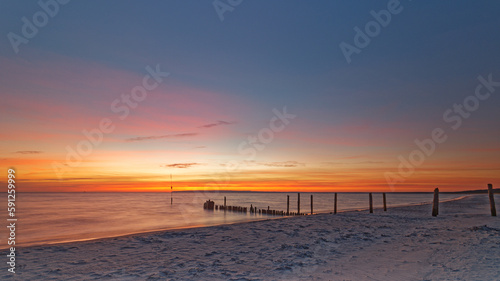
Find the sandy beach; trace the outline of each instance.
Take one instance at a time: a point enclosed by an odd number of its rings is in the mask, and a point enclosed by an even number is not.
[[[472,195],[463,199],[440,203],[440,216],[432,218],[430,205],[391,208],[386,212],[376,209],[373,215],[363,211],[284,218],[238,224],[160,232],[74,243],[18,249],[16,274],[9,273],[5,268],[0,279],[29,280],[500,280],[500,218],[490,216],[487,195]]]

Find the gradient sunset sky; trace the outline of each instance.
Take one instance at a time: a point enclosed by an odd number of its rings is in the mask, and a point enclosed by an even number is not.
[[[356,26],[365,31],[366,24],[375,20],[372,14],[397,3],[392,1],[242,1],[219,17],[213,1],[73,1],[60,5],[45,24],[16,48],[11,45],[12,34],[23,36],[23,16],[32,23],[42,9],[38,1],[9,1],[1,2],[0,78],[1,112],[0,153],[3,183],[7,182],[7,168],[15,167],[20,191],[170,191],[170,173],[173,177],[174,190],[205,189],[271,191],[429,191],[438,186],[444,191],[452,191],[485,188],[488,182],[500,188],[500,87],[484,81],[500,81],[500,1],[402,1],[388,23],[347,61],[340,47],[342,42],[355,46]],[[129,106],[122,100],[156,68],[169,74],[141,101]],[[96,132],[103,121],[112,128],[78,160],[70,151],[87,148],[90,142],[83,132]],[[414,141],[431,139],[436,129],[441,130],[440,142],[426,155]],[[285,110],[291,117],[284,122],[275,115]],[[466,101],[462,114],[455,110]]]

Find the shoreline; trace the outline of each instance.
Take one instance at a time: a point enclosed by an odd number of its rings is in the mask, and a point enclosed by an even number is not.
[[[64,245],[74,243],[79,243],[102,240],[124,237],[153,234],[178,231],[189,229],[200,229],[228,225],[233,225],[244,224],[261,221],[292,218],[298,216],[274,216],[270,215],[267,218],[263,218],[246,221],[231,222],[204,226],[182,226],[171,228],[167,228],[144,231],[135,232],[109,236],[96,238],[86,238],[67,241],[47,243],[40,244],[36,243],[29,245],[16,246],[16,249],[22,249],[36,247]],[[388,206],[388,210],[396,208],[402,208],[416,206],[429,205],[433,202],[422,202],[420,203],[413,203]],[[360,209],[351,209],[339,211],[336,214],[344,213],[368,211],[370,208],[362,208]],[[465,195],[460,197],[449,199],[440,200],[439,202],[442,203],[458,200],[462,200],[474,195]],[[328,214],[332,214],[332,211],[322,211],[313,213],[314,214],[307,213],[297,217],[307,216],[311,216]],[[9,249],[11,247],[7,245],[4,247],[0,247],[0,251]],[[382,210],[382,207],[374,207],[373,210]]]
[[[372,214],[365,211],[347,211],[335,215],[327,213],[304,216],[282,217],[256,221],[168,231],[160,231],[88,241],[20,248],[18,252],[19,261],[17,277],[33,280],[47,279],[60,280],[118,279],[123,280],[168,280],[295,280],[299,279],[316,280],[433,280],[437,279],[496,280],[500,278],[497,265],[500,261],[500,219],[490,216],[487,195],[474,195],[459,199],[452,199],[440,204],[440,215],[432,218],[429,203],[414,206],[392,207],[385,212],[379,210]],[[0,277],[10,277],[5,273],[0,273]]]

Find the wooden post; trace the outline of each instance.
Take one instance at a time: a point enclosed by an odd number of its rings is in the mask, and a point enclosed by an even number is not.
[[[439,201],[439,189],[437,188],[435,188],[434,193],[433,205],[432,212],[432,216],[436,216],[438,215]]]
[[[224,196],[224,210],[226,210],[226,196]]]
[[[311,195],[310,202],[311,210],[311,214],[313,214],[313,195]]]
[[[384,211],[387,211],[386,198],[386,193],[383,193],[383,203]]]
[[[337,193],[335,193],[334,200],[334,214],[338,213],[337,212]]]
[[[297,213],[300,214],[300,193],[298,193],[297,209]]]
[[[289,195],[287,195],[287,210],[286,214],[288,217],[289,213]]]
[[[492,184],[488,184],[488,192],[490,204],[491,214],[492,216],[496,216],[496,208],[494,200],[494,192],[492,186]]]
[[[370,213],[373,213],[373,204],[372,193],[369,193],[369,209]]]

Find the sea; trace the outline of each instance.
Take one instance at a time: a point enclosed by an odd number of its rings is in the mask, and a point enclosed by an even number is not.
[[[164,230],[201,227],[269,219],[274,217],[269,215],[233,212],[217,210],[213,211],[203,209],[203,203],[210,198],[217,205],[223,205],[225,196],[227,206],[257,207],[258,209],[287,210],[287,195],[290,199],[290,212],[297,212],[298,192],[199,192],[147,193],[16,193],[15,209],[15,238],[17,247],[53,244],[88,240]],[[313,194],[313,213],[333,212],[334,206],[334,193],[312,193],[300,192],[300,212],[310,213],[310,198]],[[388,208],[432,202],[433,193],[386,193]],[[354,210],[363,210],[369,207],[369,193],[338,193],[337,211],[342,212]],[[383,201],[381,193],[373,193],[373,201],[375,212],[382,212]],[[10,235],[7,231],[0,231],[0,248],[8,248],[7,242]],[[462,196],[458,194],[442,194],[440,200],[448,200]],[[1,216],[8,219],[6,198],[2,198],[6,208],[0,210]],[[9,223],[4,219],[4,230]]]

